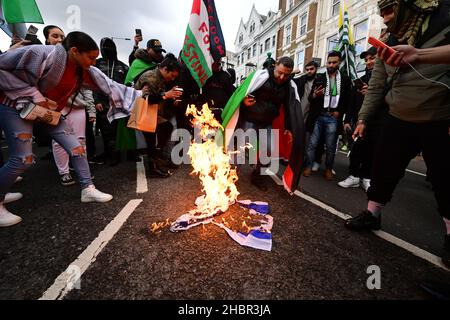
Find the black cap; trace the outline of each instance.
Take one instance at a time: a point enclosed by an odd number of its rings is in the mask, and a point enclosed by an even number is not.
[[[147,49],[154,49],[156,51],[161,51],[166,53],[166,50],[163,49],[160,41],[156,39],[152,39],[147,42]]]
[[[368,55],[369,54],[374,56],[377,55],[377,49],[375,47],[371,47],[366,51],[362,52],[360,56],[361,59],[365,59],[366,55]]]

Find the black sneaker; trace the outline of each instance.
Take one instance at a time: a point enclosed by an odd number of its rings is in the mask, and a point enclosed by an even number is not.
[[[71,186],[75,184],[76,183],[75,181],[70,174],[65,174],[61,176],[61,184],[64,186]]]
[[[105,156],[103,155],[99,155],[101,156],[96,156],[92,157],[88,160],[89,164],[100,165],[106,164],[105,163]]]
[[[364,211],[363,213],[356,217],[349,219],[345,222],[345,226],[352,231],[379,230],[381,229],[381,217],[377,218],[373,216],[371,212],[367,211]]]

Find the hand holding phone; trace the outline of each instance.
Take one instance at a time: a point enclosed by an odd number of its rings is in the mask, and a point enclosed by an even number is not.
[[[387,45],[381,41],[373,37],[369,37],[368,42],[370,44],[376,48],[379,49],[387,49],[387,54],[385,58],[386,60],[390,58],[395,52],[395,50]]]
[[[358,78],[354,80],[354,84],[355,86],[358,90],[362,90],[364,87],[365,85],[366,87],[366,83],[365,83],[359,78]]]

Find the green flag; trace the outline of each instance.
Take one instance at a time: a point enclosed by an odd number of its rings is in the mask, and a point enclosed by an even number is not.
[[[44,24],[41,14],[35,0],[2,0],[2,6],[5,19],[9,24],[22,23],[37,23]]]

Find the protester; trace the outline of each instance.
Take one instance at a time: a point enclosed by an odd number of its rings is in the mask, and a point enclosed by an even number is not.
[[[202,99],[203,103],[207,103],[218,121],[222,122],[221,115],[228,101],[234,92],[235,88],[233,85],[233,81],[231,77],[227,72],[223,70],[221,65],[221,61],[217,61],[212,64],[212,68],[213,74],[206,82],[203,88]]]
[[[45,39],[45,44],[48,45],[54,45],[61,44],[65,38],[65,34],[62,29],[57,26],[51,25],[49,25],[44,28],[43,32]]]
[[[89,121],[95,120],[95,105],[92,91],[85,87],[81,87],[68,99],[68,105],[60,112],[66,123],[83,147],[86,147],[86,112],[90,113]],[[53,152],[55,163],[59,172],[61,185],[66,186],[70,186],[76,183],[71,174],[69,165],[70,159],[69,153],[60,144],[53,140]]]
[[[446,231],[442,261],[445,265],[450,266],[450,199],[448,195],[448,181],[450,181],[450,137],[449,133],[450,121],[449,80],[450,64],[426,65],[415,65],[417,72],[408,66],[403,68],[392,67],[377,59],[363,107],[360,112],[358,125],[354,136],[364,137],[366,124],[382,105],[384,99],[389,106],[389,115],[384,125],[373,164],[373,174],[368,196],[369,201],[367,209],[360,215],[347,221],[345,225],[352,230],[379,230],[381,226],[381,215],[383,207],[391,200],[394,191],[409,163],[421,150],[430,173],[430,178],[438,205],[438,209],[444,220]],[[390,33],[387,44],[392,46],[406,44],[419,48],[426,44],[427,49],[450,44],[450,39],[446,36],[450,22],[450,1],[437,1],[425,4],[416,2],[414,6],[399,0],[379,0],[380,12]],[[425,73],[428,79],[421,77]],[[386,84],[389,90],[386,96]]]
[[[302,130],[304,126],[299,99],[296,99],[296,84],[291,80],[294,63],[290,57],[282,57],[276,63],[275,67],[255,72],[250,84],[248,79],[238,88],[225,109],[223,115],[227,115],[227,120],[230,120],[229,115],[238,116],[237,128],[247,130],[256,130],[258,141],[257,145],[253,146],[259,153],[267,151],[269,156],[271,156],[272,125],[275,120],[280,117],[280,108],[284,107],[285,122],[283,127],[286,131],[284,137],[293,142],[289,170],[292,174],[290,181],[286,183],[286,188],[293,192],[298,182],[302,160],[302,152],[304,139]],[[259,155],[255,169],[251,175],[251,183],[263,192],[269,189],[264,180],[262,170],[263,164]],[[240,146],[228,146],[233,138],[227,128],[225,142],[230,149],[242,151]],[[244,91],[250,93],[241,99]],[[266,141],[262,141],[264,130]],[[225,129],[228,125],[224,124]]]
[[[19,175],[26,171],[34,162],[35,158],[32,152],[32,138],[33,122],[23,120],[20,115],[20,111],[31,101],[37,105],[52,110],[60,110],[67,105],[67,101],[80,86],[85,84],[93,89],[101,91],[110,96],[112,105],[116,109],[111,111],[110,118],[125,116],[139,92],[116,83],[107,78],[104,74],[93,66],[99,53],[98,47],[93,39],[85,33],[79,32],[71,32],[61,45],[51,46],[31,46],[10,51],[0,56],[0,76],[5,80],[0,83],[0,126],[4,130],[10,153],[8,161],[0,170],[0,226],[10,226],[20,222],[21,218],[9,212],[4,206],[5,196]],[[81,202],[106,202],[111,201],[113,197],[96,189],[91,180],[91,176],[85,150],[71,130],[63,117],[56,126],[47,125],[47,130],[54,139],[63,146],[71,156],[71,161],[78,176],[82,190],[81,197]],[[16,69],[11,69],[12,64]]]
[[[164,58],[163,51],[165,54],[166,50],[164,50],[160,41],[156,39],[150,39],[147,44],[147,49],[138,49],[135,53],[135,59],[131,65],[128,73],[126,77],[125,84],[130,85],[134,84],[140,77],[144,72],[155,69],[156,65],[162,62]]]
[[[182,97],[182,92],[175,90],[179,87],[174,87],[170,90],[166,90],[167,84],[173,83],[178,77],[181,67],[176,57],[172,54],[168,54],[158,68],[145,73],[140,77],[135,86],[136,89],[142,89],[146,96],[147,94],[149,103],[155,104],[159,104],[157,133],[143,133],[147,144],[147,152],[150,170],[149,175],[150,178],[168,178],[172,174],[167,170],[158,166],[157,158],[161,157],[160,151],[164,148],[170,138],[173,130],[173,126],[164,116],[164,105],[167,100],[176,100]],[[156,139],[158,133],[158,146],[156,146]]]
[[[387,112],[387,106],[383,103],[385,107],[380,109],[379,114],[372,118],[368,126],[364,139],[357,139],[351,150],[349,171],[350,175],[347,179],[338,183],[338,185],[344,188],[353,188],[360,187],[367,192],[370,186],[372,163],[375,151],[376,144],[379,139],[382,124]],[[375,63],[377,52],[376,48],[372,47],[360,54],[360,58],[364,60],[366,64],[366,74],[357,82],[353,89],[353,97],[345,120],[344,131],[353,133],[358,119],[358,115],[368,91],[368,86]]]
[[[306,74],[298,78],[294,79],[298,89],[299,96],[301,100],[301,105],[304,118],[306,124],[309,117],[310,111],[310,104],[309,97],[312,91],[313,87],[314,80],[316,79],[318,68],[318,64],[314,61],[308,62],[305,67]]]
[[[110,109],[111,108],[108,96],[103,94],[97,91],[94,95],[95,104],[97,112],[97,125],[102,135],[104,153],[91,159],[92,162],[100,164],[108,161],[110,166],[114,166],[120,163],[121,157],[120,152],[116,149],[117,126],[117,120],[110,123],[107,116]],[[103,38],[100,44],[100,48],[102,57],[97,60],[96,67],[104,73],[109,78],[120,84],[124,84],[127,73],[129,69],[127,65],[118,59],[117,54],[117,47],[113,40],[109,38]]]
[[[316,155],[316,150],[323,135],[326,146],[326,170],[324,175],[325,179],[331,181],[334,177],[333,170],[339,133],[339,128],[348,105],[350,101],[351,85],[350,79],[339,71],[339,67],[341,60],[341,56],[339,52],[333,51],[328,54],[327,67],[327,72],[324,74],[318,74],[314,82],[312,91],[309,99],[311,104],[309,116],[306,126],[307,130],[311,135],[310,141],[307,147],[307,161],[303,176],[308,177],[312,174],[312,168]]]
[[[54,160],[53,149],[53,143],[46,129],[42,128],[42,124],[36,123],[33,128],[34,140],[39,147],[48,147],[48,152],[40,160]],[[65,38],[65,34],[61,28],[57,26],[53,25],[49,25],[43,28],[43,33],[45,40],[45,45],[54,45],[61,44]]]
[[[135,84],[144,73],[150,70],[154,70],[164,58],[162,53],[167,51],[163,49],[160,41],[156,39],[150,39],[147,44],[147,49],[138,49],[135,54],[136,58],[130,67],[125,79],[125,85],[134,87]],[[129,118],[119,119],[117,126],[117,133],[116,146],[118,150],[127,152],[127,160],[137,162],[142,160],[137,155],[137,151],[139,143],[138,139],[145,140],[142,134],[132,129],[127,128],[127,125]]]

